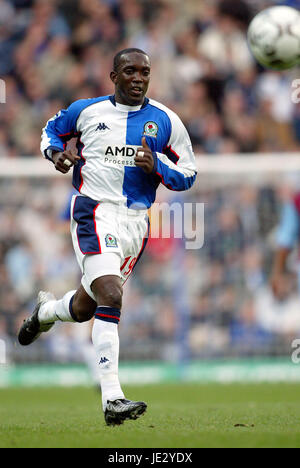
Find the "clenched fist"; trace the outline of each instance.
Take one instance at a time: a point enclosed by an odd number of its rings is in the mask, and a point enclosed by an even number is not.
[[[54,163],[56,170],[64,174],[69,172],[70,168],[77,164],[77,162],[81,159],[78,155],[75,150],[67,150],[63,152],[57,152],[52,155],[52,159]]]

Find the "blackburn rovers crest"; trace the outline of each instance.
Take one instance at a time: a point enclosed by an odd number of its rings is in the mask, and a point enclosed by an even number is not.
[[[118,247],[117,241],[116,237],[110,234],[107,234],[105,238],[106,247]]]
[[[156,137],[158,132],[158,125],[154,122],[152,121],[148,121],[144,126],[144,135],[154,137]]]

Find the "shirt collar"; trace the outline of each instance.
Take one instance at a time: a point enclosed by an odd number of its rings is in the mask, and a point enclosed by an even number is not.
[[[138,111],[142,109],[148,104],[149,100],[149,99],[145,97],[143,104],[138,106],[130,106],[121,104],[116,102],[115,95],[110,95],[109,98],[113,105],[117,108],[124,111],[132,111],[130,112]]]

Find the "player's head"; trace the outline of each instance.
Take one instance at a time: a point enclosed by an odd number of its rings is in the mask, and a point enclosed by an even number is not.
[[[151,66],[149,56],[142,50],[134,48],[130,48],[119,51],[115,56],[113,62],[113,69],[110,76],[115,86],[116,101],[122,104],[134,106],[142,104],[149,85],[150,77],[150,68]]]

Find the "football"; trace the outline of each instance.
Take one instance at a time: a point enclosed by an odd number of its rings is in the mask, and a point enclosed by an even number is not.
[[[282,70],[289,69],[300,63],[300,12],[293,8],[285,6],[276,6],[264,10],[257,14],[250,23],[248,30],[248,40],[249,46],[256,60],[264,67],[276,70]]]

